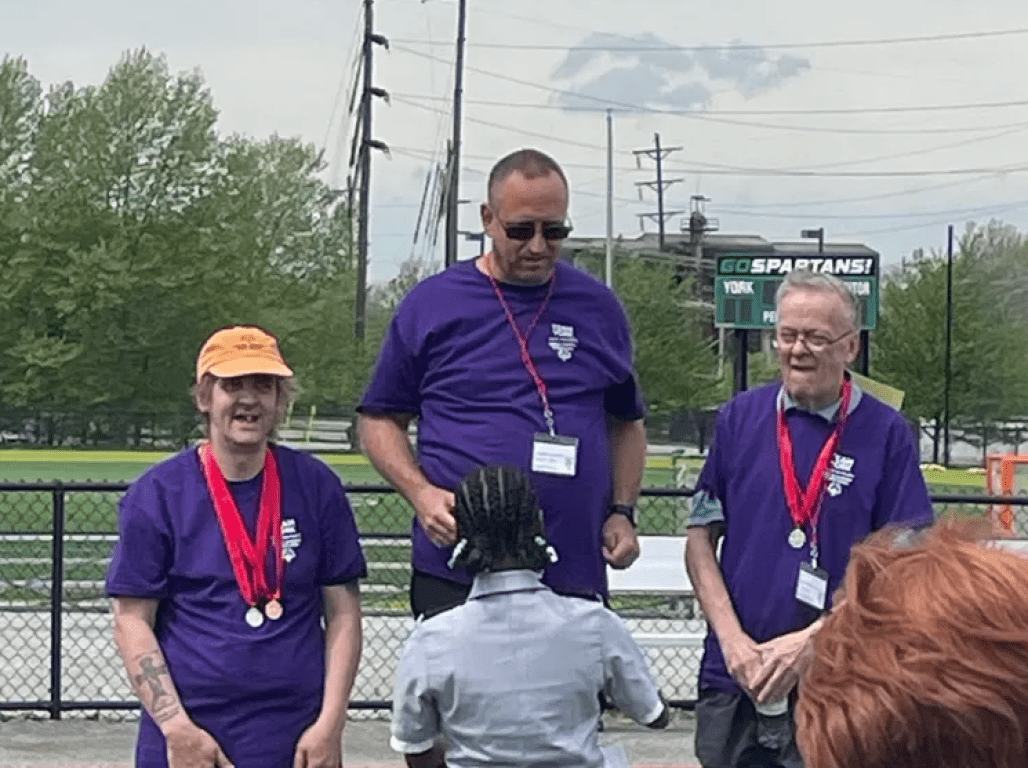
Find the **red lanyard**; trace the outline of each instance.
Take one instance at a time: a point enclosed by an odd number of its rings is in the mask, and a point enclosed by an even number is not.
[[[555,274],[550,277],[547,293],[543,301],[528,327],[526,332],[522,333],[518,326],[511,309],[502,292],[498,283],[491,274],[486,274],[490,282],[519,344],[521,360],[536,386],[543,406],[543,413],[550,435],[556,435],[553,414],[549,404],[547,388],[534,363],[529,350],[529,340],[552,295],[555,279]]]
[[[245,602],[252,607],[269,599],[280,599],[284,570],[281,514],[280,481],[276,459],[270,446],[266,452],[256,531],[256,541],[251,539],[209,443],[200,447],[200,457],[207,484],[240,592]],[[271,543],[275,548],[276,576],[274,592],[269,588],[266,570],[267,551]]]
[[[822,502],[828,479],[828,467],[839,445],[847,417],[852,390],[851,382],[847,378],[843,385],[838,422],[822,448],[805,490],[800,485],[795,470],[793,446],[785,415],[784,402],[777,408],[777,433],[784,492],[790,515],[796,528],[803,528],[810,524],[812,547],[817,547],[817,529]]]

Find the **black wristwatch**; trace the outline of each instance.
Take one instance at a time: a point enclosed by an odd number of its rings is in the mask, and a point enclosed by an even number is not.
[[[636,527],[636,511],[634,506],[626,504],[615,503],[610,506],[608,513],[608,519],[611,515],[618,514],[623,515],[628,518],[633,527]]]

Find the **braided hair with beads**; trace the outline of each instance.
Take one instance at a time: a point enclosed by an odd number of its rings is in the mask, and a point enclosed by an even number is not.
[[[493,465],[474,469],[465,476],[456,491],[455,515],[458,532],[458,542],[449,563],[451,568],[461,568],[473,573],[492,570],[521,569],[541,570],[557,559],[556,553],[545,539],[542,513],[529,478],[522,470],[512,466]]]

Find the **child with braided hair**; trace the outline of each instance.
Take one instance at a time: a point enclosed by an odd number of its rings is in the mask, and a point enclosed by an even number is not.
[[[541,582],[541,571],[559,556],[544,536],[543,514],[526,473],[514,467],[490,466],[470,471],[456,491],[455,515],[459,537],[449,565],[475,574],[466,604],[419,620],[403,651],[394,692],[391,743],[411,768],[466,768],[488,764],[519,765],[559,765],[601,768],[605,761],[599,746],[600,691],[632,719],[654,728],[666,727],[669,715],[641,651],[618,616],[597,601],[557,595]]]

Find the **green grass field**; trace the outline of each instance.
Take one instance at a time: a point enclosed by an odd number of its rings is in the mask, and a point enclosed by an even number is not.
[[[170,454],[121,451],[27,450],[0,450],[0,481],[12,482],[41,480],[131,482],[149,467]],[[350,492],[350,497],[360,529],[367,534],[403,534],[409,530],[411,510],[402,498],[394,494],[362,493]],[[69,533],[108,533],[116,530],[116,509],[119,492],[74,491],[66,494],[66,526]],[[52,500],[49,492],[0,491],[0,532],[45,532],[51,529]],[[680,532],[687,504],[684,498],[650,496],[640,499],[640,532],[652,534]],[[323,454],[319,456],[349,485],[385,485],[384,481],[361,454]],[[697,458],[680,459],[667,456],[650,456],[647,461],[644,488],[673,488],[677,469],[686,464],[691,483],[702,461]],[[934,492],[979,493],[984,492],[984,476],[970,471],[933,469],[924,471],[929,485]]]
[[[49,491],[0,491],[0,599],[44,604],[49,600],[48,582],[51,570],[53,497]],[[349,492],[358,525],[365,537],[399,536],[395,542],[371,538],[364,543],[370,570],[364,600],[368,608],[390,611],[406,609],[406,588],[409,578],[409,548],[406,539],[413,513],[404,500],[395,494]],[[65,600],[98,600],[116,527],[119,491],[66,491],[64,555]],[[69,481],[129,482],[169,454],[121,451],[27,450],[0,450],[0,482]],[[639,503],[640,534],[674,534],[683,531],[688,508],[686,497],[643,497]],[[321,458],[350,486],[386,484],[361,454],[322,454]],[[689,482],[693,482],[702,460],[652,456],[647,461],[644,488],[670,488],[683,462],[688,469]],[[983,493],[984,475],[968,471],[925,469],[926,480],[935,492]],[[976,504],[953,510],[974,514],[984,509]],[[633,598],[629,607],[636,608],[649,598]]]

